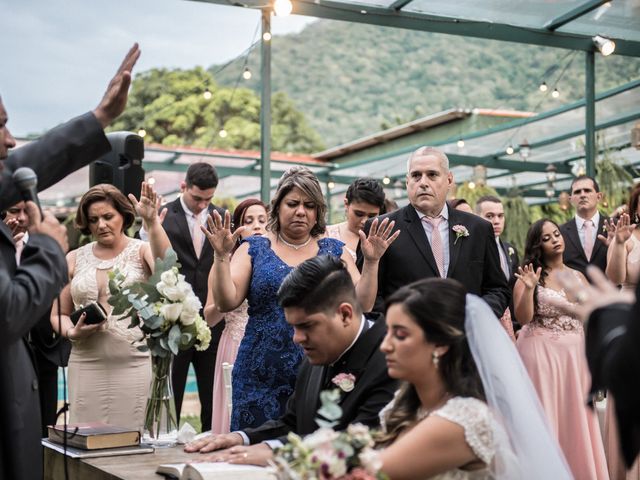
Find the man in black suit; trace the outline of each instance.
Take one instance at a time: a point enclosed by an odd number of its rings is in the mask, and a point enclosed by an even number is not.
[[[584,175],[575,178],[572,182],[570,200],[575,209],[575,218],[560,226],[560,231],[565,241],[565,248],[563,256],[563,260],[566,265],[585,274],[587,265],[592,264],[604,271],[606,271],[608,239],[599,233],[604,232],[604,222],[606,218],[599,213],[597,207],[603,196],[595,179]]]
[[[562,275],[558,276],[570,299],[577,304],[570,304],[559,302],[557,306],[571,314],[576,315],[586,322],[586,354],[592,377],[591,395],[600,390],[608,390],[614,399],[617,422],[621,448],[627,467],[631,467],[640,451],[640,387],[638,380],[640,376],[640,298],[640,283],[636,289],[635,295],[628,291],[621,291],[597,268],[590,266],[587,271],[592,284],[585,287],[572,275]]]
[[[510,298],[509,308],[514,328],[516,331],[518,326],[515,316],[513,305],[512,293],[516,278],[514,275],[517,271],[519,264],[519,258],[518,253],[512,245],[500,239],[505,227],[505,220],[504,207],[501,200],[497,197],[488,195],[479,198],[476,202],[475,213],[491,223],[495,237],[496,244],[498,248],[501,269],[508,283]]]
[[[207,216],[215,210],[224,218],[224,210],[215,207],[211,202],[218,184],[218,177],[214,167],[208,163],[198,162],[189,166],[185,179],[181,184],[181,195],[175,200],[167,205],[167,211],[163,226],[177,255],[185,280],[192,285],[194,291],[204,307],[207,296],[207,280],[213,261],[213,249],[200,229],[200,225],[206,225]],[[178,419],[180,414],[189,366],[192,362],[195,372],[201,409],[200,417],[203,432],[211,429],[214,368],[219,340],[225,323],[221,322],[211,328],[212,338],[208,350],[196,352],[195,347],[180,352],[175,358],[172,368],[172,378]]]
[[[213,435],[187,446],[184,450],[206,452],[225,448],[229,449],[212,457],[238,463],[265,464],[272,456],[272,449],[286,441],[287,433],[293,432],[299,435],[310,434],[319,427],[315,421],[320,403],[319,399],[321,391],[340,387],[342,416],[334,428],[341,431],[354,422],[374,427],[379,426],[379,412],[392,398],[398,384],[388,376],[385,358],[379,348],[386,331],[383,317],[378,314],[364,316],[356,299],[356,292],[346,267],[341,260],[330,256],[319,256],[304,262],[285,278],[278,292],[279,302],[283,306],[287,322],[294,327],[294,341],[304,349],[305,356],[298,373],[294,392],[288,401],[285,413],[279,419],[269,421],[257,428],[223,435]],[[342,386],[338,385],[340,377],[344,379]]]
[[[68,280],[67,266],[64,253],[67,247],[66,231],[49,212],[42,221],[35,203],[27,202],[30,240],[22,252],[20,266],[16,265],[16,251],[12,233],[4,223],[0,221],[0,365],[0,422],[0,479],[37,479],[42,477],[42,448],[40,444],[40,415],[37,380],[30,351],[25,336],[50,306]],[[68,174],[107,153],[110,148],[103,129],[122,113],[126,104],[132,69],[141,53],[136,43],[128,53],[96,109],[52,130],[40,139],[20,148],[8,155],[8,150],[16,145],[6,125],[8,117],[0,98],[0,211],[20,201],[20,194],[11,179],[12,172],[21,167],[33,168],[38,177],[38,188],[43,189],[56,183]]]
[[[378,293],[374,310],[382,311],[384,299],[401,287],[419,279],[431,277],[453,278],[461,282],[469,292],[481,296],[490,306],[497,317],[501,317],[509,303],[510,295],[505,277],[500,267],[500,261],[492,227],[488,222],[473,214],[448,208],[446,204],[447,193],[453,182],[453,176],[449,169],[449,161],[444,153],[432,147],[420,147],[408,159],[406,183],[410,205],[383,216],[395,222],[395,229],[402,232],[394,243],[390,245],[379,262],[378,279]],[[363,257],[359,247],[357,265],[362,269]],[[367,221],[364,231],[367,235],[372,221]]]

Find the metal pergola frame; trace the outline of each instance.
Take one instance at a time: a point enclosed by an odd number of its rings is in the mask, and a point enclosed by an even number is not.
[[[608,0],[586,0],[580,5],[553,18],[536,28],[485,21],[474,21],[460,17],[440,16],[405,10],[414,0],[396,0],[387,7],[381,7],[360,2],[325,0],[292,0],[294,14],[334,20],[447,34],[583,51],[585,55],[585,97],[580,101],[533,117],[472,134],[466,138],[476,138],[519,125],[523,125],[576,108],[585,106],[585,125],[583,129],[565,134],[564,139],[584,134],[586,169],[588,175],[595,176],[596,133],[599,129],[618,124],[640,117],[640,113],[611,121],[604,125],[596,125],[595,112],[596,101],[637,86],[638,81],[599,95],[595,94],[595,48],[592,36],[603,32],[595,32],[591,35],[560,32],[559,28],[576,20],[605,4]],[[262,15],[261,68],[261,154],[260,165],[261,187],[260,191],[263,201],[268,201],[271,190],[270,181],[273,177],[270,167],[271,85],[271,42],[264,39],[264,33],[270,33],[272,4],[263,0],[245,0],[241,3],[224,0],[191,0],[260,10]],[[452,165],[478,165],[509,170],[539,172],[546,168],[547,164],[531,162],[526,164],[503,158],[505,152],[495,152],[491,155],[479,157],[449,154]],[[615,54],[636,57],[640,57],[640,42],[610,37],[616,44]],[[340,175],[340,170],[350,167],[353,163],[331,165],[326,175],[319,175],[324,182],[349,183],[353,178]],[[554,163],[559,174],[570,174],[569,159],[564,159]],[[536,141],[531,147],[537,147],[560,141],[564,138],[559,136]],[[359,162],[375,162],[377,158],[368,158]],[[538,189],[527,193],[536,196],[541,193]],[[413,146],[396,153],[410,152]],[[387,154],[377,160],[391,156]],[[452,141],[448,139],[438,144]]]

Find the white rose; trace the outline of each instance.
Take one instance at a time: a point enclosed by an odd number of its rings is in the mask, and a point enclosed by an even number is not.
[[[168,299],[173,302],[179,302],[184,299],[185,295],[180,289],[178,285],[170,286],[160,282],[156,287],[161,294]]]
[[[193,293],[193,290],[190,284],[185,281],[181,280],[179,280],[176,286],[180,291],[182,296],[181,301],[185,300],[186,297]]]
[[[172,286],[176,285],[177,281],[178,283],[178,278],[173,268],[171,269],[166,271],[161,274],[161,281],[167,285]]]
[[[199,313],[202,306],[200,300],[196,295],[191,292],[191,293],[187,295],[183,302],[183,310],[191,312]]]
[[[372,475],[376,475],[382,467],[382,460],[380,459],[379,452],[370,448],[362,450],[358,457],[361,463],[365,470]]]
[[[165,304],[160,308],[160,312],[163,317],[173,323],[180,317],[183,307],[181,303],[168,303],[170,304]]]
[[[190,325],[194,323],[198,317],[198,312],[195,312],[183,309],[181,314],[180,316],[180,320],[183,325],[186,326]]]
[[[321,446],[329,444],[340,435],[332,429],[328,428],[320,428],[313,433],[304,438],[303,442],[305,446],[312,450],[321,447]]]

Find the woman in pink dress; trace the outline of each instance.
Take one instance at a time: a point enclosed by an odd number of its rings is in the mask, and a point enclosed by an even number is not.
[[[556,436],[575,479],[609,479],[600,429],[595,412],[585,404],[590,385],[590,377],[584,352],[584,331],[579,319],[564,314],[551,302],[568,302],[554,273],[571,270],[581,281],[587,283],[583,275],[563,264],[564,241],[557,225],[549,219],[541,219],[530,226],[525,245],[525,262],[516,275],[518,279],[514,287],[514,303],[516,316],[523,327],[517,341],[517,348],[538,394],[552,431]]]
[[[638,225],[640,221],[640,184],[637,184],[631,192],[628,204],[628,214],[622,214],[615,228],[615,235],[609,246],[606,273],[607,277],[614,283],[622,286],[622,290],[635,292],[637,284],[640,279],[640,229]],[[607,395],[605,419],[605,447],[610,476],[612,480],[640,480],[640,460],[636,460],[633,466],[627,471],[620,451],[614,406],[614,399]],[[630,215],[634,217],[632,224]]]
[[[213,277],[210,273],[207,301],[204,310],[205,319],[210,326],[215,325],[224,318],[225,322],[225,328],[221,335],[216,358],[214,377],[212,411],[212,434],[230,433],[230,414],[222,367],[223,363],[228,363],[232,365],[235,361],[238,349],[243,336],[248,317],[248,305],[246,300],[235,310],[226,314],[221,314],[213,304],[212,287]],[[233,222],[234,230],[241,225],[247,227],[241,234],[241,239],[254,235],[265,235],[268,217],[267,210],[264,204],[258,199],[247,199],[237,205],[233,215]]]

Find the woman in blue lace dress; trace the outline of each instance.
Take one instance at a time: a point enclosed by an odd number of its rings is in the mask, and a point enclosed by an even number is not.
[[[260,426],[267,420],[278,418],[284,411],[286,402],[293,390],[298,367],[304,352],[292,341],[293,329],[286,322],[282,308],[277,304],[277,292],[282,281],[293,268],[304,261],[317,255],[326,254],[340,257],[345,261],[356,285],[358,294],[365,311],[370,310],[374,303],[377,287],[378,260],[399,232],[390,236],[393,225],[385,222],[373,228],[368,238],[361,233],[362,250],[366,258],[361,276],[350,254],[343,250],[343,242],[330,238],[324,238],[326,205],[318,179],[308,168],[294,167],[283,174],[272,202],[267,236],[251,237],[237,249],[230,261],[229,255],[244,227],[231,234],[229,213],[223,219],[216,213],[209,221],[209,230],[206,234],[215,252],[212,290],[215,303],[222,312],[234,310],[247,298],[249,305],[249,318],[232,373],[232,402],[231,431]]]

